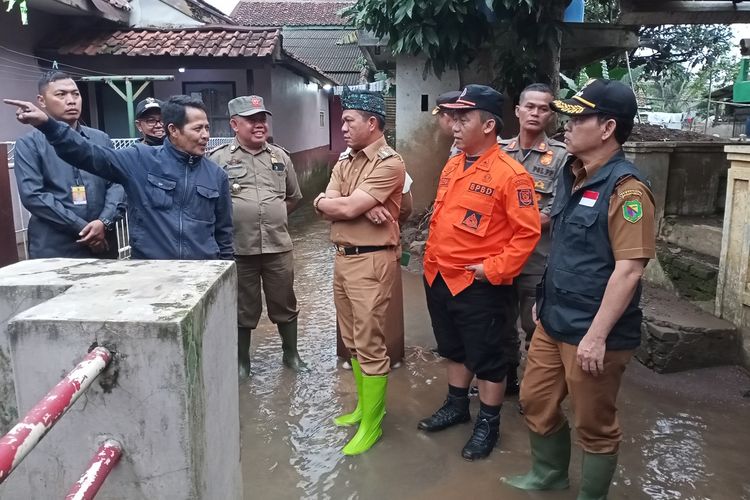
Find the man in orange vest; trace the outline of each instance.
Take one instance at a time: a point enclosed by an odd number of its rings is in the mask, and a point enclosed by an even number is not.
[[[444,405],[431,416],[420,421],[417,428],[427,431],[437,431],[470,420],[468,392],[470,383],[475,375],[479,381],[480,409],[471,437],[462,450],[462,456],[468,460],[487,457],[499,438],[500,411],[505,391],[506,376],[513,361],[513,354],[508,347],[515,332],[515,294],[512,284],[532,252],[541,234],[540,222],[534,192],[534,182],[523,166],[501,151],[496,138],[502,126],[503,95],[488,86],[468,85],[455,102],[442,105],[454,112],[455,122],[453,130],[457,148],[462,152],[449,159],[440,176],[424,259],[424,278],[427,302],[440,356],[447,358],[448,394]]]

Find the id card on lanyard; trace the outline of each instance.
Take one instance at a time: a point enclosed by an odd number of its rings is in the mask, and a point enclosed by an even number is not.
[[[86,189],[82,181],[79,169],[74,169],[75,179],[75,184],[71,188],[71,192],[73,204],[77,206],[83,205],[87,205]]]

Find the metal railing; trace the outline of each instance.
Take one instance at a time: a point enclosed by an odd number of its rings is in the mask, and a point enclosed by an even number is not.
[[[0,440],[0,485],[4,482],[12,472],[89,387],[93,382],[106,368],[112,360],[112,353],[104,347],[99,346],[95,348],[51,390],[4,436]]]
[[[14,222],[17,228],[15,231],[17,240],[20,239],[23,247],[25,259],[28,259],[27,221],[29,220],[30,214],[23,206],[18,192],[14,189],[13,194],[13,212]],[[118,259],[129,259],[131,254],[131,248],[129,242],[129,235],[128,218],[126,214],[124,219],[117,221],[115,228],[117,238],[118,252]],[[136,143],[139,139],[129,138],[112,138],[112,142],[115,149],[120,149],[129,147]],[[208,150],[232,141],[232,137],[215,137],[209,139],[208,146]],[[13,171],[14,150],[15,142],[5,142],[8,146],[8,157],[9,169]]]

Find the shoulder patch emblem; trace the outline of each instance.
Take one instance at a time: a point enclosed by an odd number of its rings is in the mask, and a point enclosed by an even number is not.
[[[623,216],[625,220],[631,223],[636,223],[642,218],[643,214],[641,202],[638,200],[632,200],[626,201],[623,205]]]
[[[642,197],[644,193],[640,190],[636,189],[628,189],[618,193],[618,196],[622,199],[623,199],[630,196]]]
[[[519,205],[520,208],[532,207],[534,203],[534,198],[532,189],[517,189],[517,193]]]

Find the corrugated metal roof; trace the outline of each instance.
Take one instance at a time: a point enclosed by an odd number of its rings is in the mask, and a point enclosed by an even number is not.
[[[283,47],[285,51],[293,54],[299,59],[320,69],[324,72],[333,76],[343,84],[350,84],[358,82],[360,67],[358,61],[362,56],[361,52],[357,45],[342,45],[338,43],[349,30],[343,29],[291,29],[282,31]],[[353,79],[343,75],[348,73],[354,73]]]

